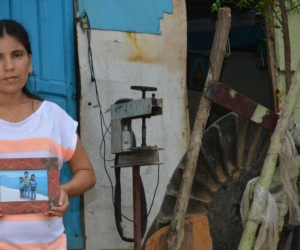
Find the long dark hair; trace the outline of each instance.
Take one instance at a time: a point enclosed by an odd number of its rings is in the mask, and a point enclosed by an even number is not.
[[[25,28],[19,23],[13,20],[3,19],[1,20],[0,21],[0,38],[3,38],[5,34],[7,34],[13,37],[19,41],[25,48],[28,54],[28,55],[32,55],[31,45],[28,34]],[[23,88],[22,87],[22,92],[29,97],[35,99],[42,101],[43,99],[35,94],[30,92],[27,87],[28,87],[28,80],[27,82]],[[34,73],[33,76],[34,78]]]

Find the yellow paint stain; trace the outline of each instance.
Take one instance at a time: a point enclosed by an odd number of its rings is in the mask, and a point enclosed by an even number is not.
[[[266,108],[260,105],[257,105],[257,107],[251,118],[251,120],[257,123],[261,123],[263,121],[263,117],[268,114],[269,110]]]
[[[146,55],[145,53],[138,44],[137,40],[136,33],[126,32],[127,36],[131,42],[131,43],[133,46],[135,54],[129,58],[129,61],[133,62],[144,61],[146,59]]]
[[[286,96],[286,91],[282,91],[278,88],[276,92],[276,96],[277,98],[279,111],[282,110],[284,102],[285,102]]]
[[[229,94],[233,99],[235,97],[236,91],[235,91],[231,89],[229,93]]]

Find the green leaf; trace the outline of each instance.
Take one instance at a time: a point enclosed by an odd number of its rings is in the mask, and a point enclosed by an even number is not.
[[[212,11],[212,13],[215,12],[217,12],[220,6],[220,2],[218,5],[218,3],[214,3],[211,7]]]

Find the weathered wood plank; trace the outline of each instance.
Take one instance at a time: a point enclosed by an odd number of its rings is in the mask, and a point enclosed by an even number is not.
[[[187,152],[187,157],[176,202],[173,216],[171,221],[169,234],[167,238],[168,244],[168,250],[179,250],[184,236],[183,226],[189,200],[190,195],[200,148],[201,148],[203,135],[211,107],[211,101],[203,96],[200,101],[194,124]],[[226,51],[226,45],[231,23],[231,10],[227,7],[223,7],[218,10],[218,18],[216,24],[216,28],[210,58],[210,63],[204,89],[207,87],[208,82],[215,81],[219,81],[220,74]]]

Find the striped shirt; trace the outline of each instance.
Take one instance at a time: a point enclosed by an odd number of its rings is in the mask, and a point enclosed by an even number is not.
[[[77,122],[72,119],[66,112],[57,105],[48,101],[43,101],[38,110],[26,119],[18,123],[9,123],[0,119],[0,158],[27,158],[54,157],[58,157],[59,168],[61,168],[64,162],[70,160],[75,150],[77,139],[76,131],[77,129]],[[36,213],[32,214],[6,214],[0,221],[0,250],[54,250],[67,249],[62,218],[58,217],[48,217],[41,213]]]

